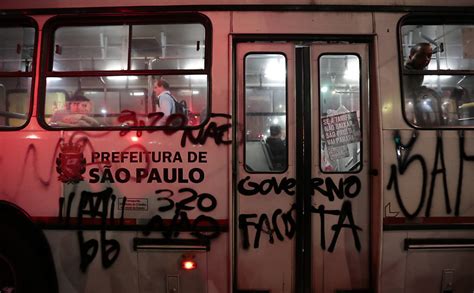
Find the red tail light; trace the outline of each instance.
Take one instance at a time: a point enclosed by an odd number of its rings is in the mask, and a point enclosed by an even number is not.
[[[183,258],[181,262],[181,265],[182,269],[187,270],[193,270],[197,268],[197,264],[194,259],[187,258]]]

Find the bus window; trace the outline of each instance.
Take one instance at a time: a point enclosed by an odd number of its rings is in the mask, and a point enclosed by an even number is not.
[[[245,161],[247,171],[254,172],[282,172],[286,170],[288,165],[288,149],[286,137],[287,114],[286,111],[287,98],[286,77],[286,59],[284,55],[280,54],[268,54],[256,53],[254,54],[248,54],[245,58]]]
[[[472,42],[474,35],[474,25],[439,24],[435,25],[414,24],[409,18],[401,28],[401,47],[403,59],[402,70],[403,75],[402,82],[404,103],[404,113],[407,120],[412,125],[423,128],[458,127],[474,126],[474,46]]]
[[[53,71],[83,71],[106,70],[127,70],[128,34],[129,28],[126,24],[119,26],[92,26],[70,27],[61,27],[56,30],[55,37],[53,67]]]
[[[132,33],[133,37],[131,43],[132,48],[131,52],[132,56],[132,69],[204,69],[205,53],[205,27],[199,24],[168,24],[164,25],[136,25],[132,26]]]
[[[65,77],[59,78],[55,77],[47,78],[47,93],[56,92],[60,89],[67,89],[64,102],[58,101],[58,95],[47,94],[45,101],[45,120],[52,127],[114,127],[141,126],[164,126],[172,117],[162,119],[154,113],[159,112],[158,105],[158,97],[153,90],[149,91],[149,83],[154,84],[154,76],[103,76],[99,77]],[[170,85],[169,91],[176,100],[185,103],[190,112],[187,117],[187,125],[199,125],[206,116],[207,98],[207,75],[174,75],[172,76],[160,76],[161,80],[167,80]],[[80,99],[89,104],[87,111],[78,112],[70,105]],[[75,120],[87,120],[88,123]]]
[[[326,54],[319,57],[320,112],[321,126],[321,135],[320,166],[322,172],[355,172],[361,170],[361,140],[360,109],[361,105],[360,70],[360,60],[358,56],[349,54]]]
[[[34,28],[30,27],[6,27],[0,28],[0,34],[2,37],[2,41],[0,45],[0,72],[31,72],[33,59],[35,32]]]
[[[0,77],[0,127],[5,128],[22,127],[27,121],[30,111],[31,88],[33,56],[35,39],[35,29],[31,27],[0,27],[0,33],[2,40],[0,47],[0,73],[2,73],[2,77]]]
[[[145,20],[132,18],[125,20],[112,17],[108,25],[103,19],[94,24],[94,20],[82,20],[85,24],[79,26],[74,22],[63,20],[55,22],[46,29],[46,36],[50,41],[49,49],[53,57],[46,73],[46,92],[51,93],[61,91],[65,92],[65,103],[56,102],[57,97],[45,94],[43,117],[46,125],[55,128],[96,128],[157,127],[178,127],[197,126],[205,122],[208,116],[210,56],[206,49],[206,42],[210,42],[203,19],[194,15],[195,21],[188,19],[181,23],[175,19],[169,21],[173,23],[149,23]],[[149,20],[164,22],[169,20],[158,17]]]

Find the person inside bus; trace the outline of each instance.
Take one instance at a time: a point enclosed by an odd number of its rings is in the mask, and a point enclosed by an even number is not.
[[[171,94],[170,89],[169,83],[161,78],[154,81],[154,86],[153,90],[156,98],[156,107],[154,111],[163,113],[164,116],[158,121],[158,125],[164,125],[168,117],[172,114],[176,112],[174,99]]]
[[[282,137],[282,131],[280,125],[271,125],[270,128],[270,135],[265,142],[269,148],[271,161],[272,161],[274,171],[275,170],[284,170],[286,167],[286,159],[287,153],[286,148],[287,150],[286,141]]]
[[[432,89],[423,86],[424,75],[406,75],[403,76],[404,91],[406,112],[408,120],[415,124],[425,126],[439,124],[439,105],[439,95]],[[418,43],[410,49],[410,53],[407,61],[404,66],[406,70],[425,70],[429,65],[433,53],[433,49],[429,43]]]
[[[425,70],[428,66],[431,60],[432,55],[433,51],[429,43],[419,43],[411,47],[409,56],[407,61],[405,65],[405,69],[410,70]],[[405,86],[406,89],[415,91],[421,89],[424,78],[424,75],[410,75]]]
[[[95,127],[100,126],[97,120],[91,117],[92,109],[92,103],[88,98],[81,94],[76,94],[71,98],[66,100],[66,108],[54,112],[51,118],[50,123],[51,126],[64,127]]]

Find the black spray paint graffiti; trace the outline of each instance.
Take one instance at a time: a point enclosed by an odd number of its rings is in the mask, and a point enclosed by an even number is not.
[[[242,231],[242,245],[244,249],[248,249],[250,247],[249,234],[250,234],[249,227],[252,226],[256,230],[253,245],[254,248],[258,248],[262,232],[268,235],[269,239],[268,238],[269,243],[274,244],[274,239],[273,234],[275,234],[278,240],[283,241],[285,238],[282,233],[277,219],[281,218],[284,224],[285,236],[289,239],[293,239],[296,229],[296,222],[294,218],[293,212],[295,209],[295,205],[292,205],[288,211],[284,212],[280,209],[274,211],[271,218],[271,224],[268,215],[264,213],[259,216],[256,214],[239,214],[239,227]],[[258,222],[251,222],[250,219],[256,219],[258,216]]]
[[[165,203],[164,205],[159,207],[158,211],[163,213],[174,210],[174,215],[169,225],[166,225],[164,220],[160,215],[156,215],[151,218],[142,233],[147,236],[154,230],[162,231],[162,235],[166,238],[178,237],[181,231],[191,231],[191,235],[197,238],[210,240],[219,236],[220,232],[219,223],[213,218],[209,216],[201,214],[194,221],[190,222],[187,212],[193,210],[197,207],[199,211],[205,213],[213,211],[217,206],[217,201],[215,197],[208,193],[203,193],[199,194],[194,189],[188,188],[182,188],[177,192],[180,197],[184,196],[186,197],[177,202],[171,198],[175,195],[170,189],[162,189],[156,191],[158,201]]]
[[[465,142],[464,131],[459,131],[459,152],[460,160],[459,164],[458,181],[456,195],[456,199],[455,208],[454,212],[455,216],[459,216],[459,213],[461,201],[461,190],[463,183],[463,181],[464,161],[473,162],[474,162],[474,155],[470,155],[466,154],[465,147]]]
[[[29,144],[25,155],[21,169],[21,173],[18,177],[20,181],[15,185],[19,187],[23,186],[23,181],[29,177],[25,175],[25,172],[31,169],[27,167],[29,162],[31,161],[32,166],[31,170],[33,170],[36,179],[40,182],[42,186],[47,187],[51,184],[53,177],[54,171],[56,166],[54,157],[55,158],[60,148],[60,144],[63,142],[61,138],[55,145],[49,170],[46,168],[41,168],[39,165],[39,156],[37,148],[34,144]],[[18,196],[19,189],[17,189],[15,194],[11,197],[11,201]],[[39,172],[45,170],[46,170],[46,178],[43,178]]]
[[[100,248],[102,264],[104,268],[110,267],[118,258],[120,251],[120,245],[118,241],[106,238],[107,218],[112,224],[114,220],[114,210],[116,197],[110,187],[101,192],[95,193],[83,191],[80,199],[78,213],[78,236],[81,259],[80,268],[84,273],[96,256]],[[171,198],[174,194],[169,190],[159,190],[155,193],[159,196],[157,201],[164,201],[168,204],[159,208],[158,212],[164,212],[174,209],[174,216],[170,224],[159,215],[152,217],[144,229],[143,234],[148,235],[153,231],[161,231],[165,238],[178,237],[181,231],[191,231],[191,235],[198,238],[213,239],[219,236],[221,229],[217,220],[206,215],[200,215],[191,222],[188,217],[187,212],[195,209],[190,204],[196,202],[196,207],[202,212],[211,212],[217,207],[217,200],[213,195],[206,193],[198,194],[195,190],[188,188],[179,189],[180,195],[188,193],[188,197],[175,203]],[[216,145],[232,143],[224,138],[232,124],[219,125],[215,122],[211,122],[195,130],[184,130],[181,140],[181,146],[185,148],[187,140],[194,144],[204,145],[208,138],[213,138]],[[102,178],[99,174],[100,169],[96,168],[91,176],[93,182],[127,182],[133,177],[126,168],[118,169],[115,174],[111,173],[109,167],[104,167],[102,171]],[[181,169],[172,169],[170,174],[163,174],[165,183],[169,181],[184,183],[190,182],[198,183],[202,181],[204,177],[203,171],[197,167],[190,171],[189,179],[185,178]],[[84,215],[92,219],[97,218],[101,220],[100,243],[95,239],[85,240],[82,228]],[[139,169],[135,177],[139,182],[146,175],[149,182],[151,178],[156,181],[161,181],[161,177],[151,169],[150,173],[148,169]],[[145,126],[143,122],[136,119],[136,114],[128,112],[118,120],[128,121],[132,120],[132,126]],[[76,193],[72,192],[67,200],[66,217],[65,221],[68,225],[71,218],[71,207]],[[65,198],[60,198],[59,219],[63,220],[62,210],[65,203]],[[223,114],[211,114],[211,117],[221,117],[231,119],[231,115]],[[123,224],[126,198],[124,198],[120,223]],[[173,129],[163,131],[169,136],[179,130]],[[152,115],[154,124],[162,117]],[[141,136],[141,131],[137,130],[137,136]],[[124,135],[129,131],[122,131],[120,135]],[[167,197],[162,195],[166,192],[170,193]],[[110,214],[108,212],[109,203],[111,203]]]
[[[327,197],[331,201],[335,200],[334,194],[339,199],[343,199],[345,196],[349,198],[355,198],[360,193],[361,189],[361,182],[359,178],[355,176],[350,176],[346,178],[340,178],[337,186],[331,177],[327,177],[325,180],[321,178],[313,178],[312,181],[313,191],[312,195],[315,195],[314,190],[320,192],[323,196]]]
[[[255,228],[255,235],[253,243],[253,248],[258,248],[262,232],[267,234],[269,243],[274,244],[274,233],[278,240],[284,241],[282,230],[278,223],[282,221],[284,226],[285,235],[288,239],[292,239],[295,235],[296,223],[294,212],[297,210],[294,204],[285,213],[280,209],[275,210],[272,214],[271,221],[268,215],[264,213],[260,215],[254,214],[239,214],[239,227],[242,237],[242,245],[244,249],[250,249],[250,234],[249,227]],[[332,253],[335,249],[338,238],[343,228],[351,230],[353,236],[355,248],[360,252],[361,244],[358,232],[363,229],[356,225],[352,210],[352,205],[350,200],[345,200],[342,205],[340,210],[327,210],[323,204],[312,206],[311,212],[318,215],[321,223],[320,236],[321,241],[320,246],[323,250],[326,250],[326,216],[337,216],[338,220],[337,224],[332,225],[333,235],[327,251]],[[359,178],[355,176],[350,176],[344,179],[340,178],[337,186],[334,182],[333,179],[329,177],[325,179],[317,178],[312,178],[313,195],[318,192],[332,202],[336,197],[341,200],[345,197],[351,199],[355,198],[360,194],[361,188],[361,182]],[[283,177],[279,183],[275,177],[258,182],[251,181],[249,175],[238,182],[238,192],[244,196],[265,195],[271,192],[278,195],[282,193],[291,196],[295,195],[296,179]],[[250,221],[250,220],[258,218],[258,221]]]
[[[111,187],[102,191],[94,193],[82,190],[77,213],[78,237],[81,260],[80,267],[84,273],[97,255],[100,247],[102,265],[105,269],[110,267],[118,258],[120,251],[120,245],[117,240],[105,238],[107,225],[124,225],[124,212],[128,198],[124,197],[121,206],[121,218],[117,224],[114,213],[116,198]],[[214,211],[217,206],[217,199],[209,193],[199,193],[190,188],[181,188],[176,196],[185,197],[177,202],[171,198],[175,195],[172,190],[162,189],[155,192],[158,196],[157,201],[165,203],[158,208],[158,212],[163,213],[174,210],[174,217],[170,220],[165,220],[158,214],[152,217],[142,231],[147,237],[153,231],[160,231],[165,238],[177,238],[182,231],[190,231],[192,236],[200,239],[211,240],[216,238],[220,235],[221,229],[219,222],[215,219],[202,213],[195,220],[190,220],[187,213],[197,208],[200,212],[205,213]],[[69,225],[71,220],[71,211],[76,192],[71,192],[67,200],[66,217],[63,217],[62,212],[65,202],[65,198],[59,198],[60,210],[59,218]],[[85,240],[83,229],[86,224],[98,224],[100,228],[100,242],[95,239]]]
[[[265,195],[273,191],[276,194],[280,194],[283,192],[289,195],[293,195],[296,193],[293,189],[296,185],[296,179],[283,177],[279,183],[275,177],[258,182],[249,181],[251,176],[248,176],[239,181],[238,186],[238,190],[242,195],[249,196],[257,195],[258,194]]]
[[[387,190],[394,189],[396,200],[404,216],[408,218],[414,218],[418,216],[426,203],[425,216],[430,217],[435,185],[438,175],[442,175],[442,180],[446,213],[451,215],[452,211],[450,202],[447,181],[447,170],[445,164],[442,131],[437,131],[436,147],[433,168],[431,171],[431,180],[428,195],[426,194],[428,177],[428,170],[426,162],[423,156],[419,154],[411,155],[411,152],[417,140],[418,136],[417,131],[413,131],[410,139],[405,145],[401,139],[400,131],[395,131],[393,136],[397,158],[397,165],[391,164],[391,172],[389,181],[387,185]],[[421,193],[419,196],[419,201],[417,207],[414,212],[408,211],[400,191],[399,184],[399,176],[403,176],[408,169],[417,166],[421,168],[420,173],[422,178]],[[459,169],[455,208],[454,215],[459,217],[464,165],[464,161],[474,161],[474,156],[466,155],[465,148],[464,131],[459,131]]]
[[[184,115],[180,113],[175,113],[168,116],[164,122],[161,121],[165,116],[163,112],[153,112],[146,115],[147,120],[139,119],[136,112],[129,110],[123,110],[117,120],[120,123],[125,123],[129,126],[133,127],[156,126],[163,126],[177,128],[181,128],[188,124],[188,118]],[[138,129],[137,134],[138,138],[142,135],[142,131]],[[124,135],[130,131],[128,130],[124,130],[119,134]],[[171,130],[173,134],[175,130]]]
[[[79,200],[80,203],[92,203],[91,199],[104,202],[107,204],[111,199],[110,214],[106,214],[107,210],[103,205],[102,207],[103,209],[99,219],[99,223],[103,226],[116,223],[114,212],[116,197],[113,193],[112,188],[108,188],[103,191],[96,193],[92,193],[87,191],[83,191]],[[72,205],[74,201],[76,192],[71,192],[68,197],[66,211],[66,215],[64,218],[63,211],[65,201],[64,197],[59,198],[59,214],[58,216],[61,223],[65,223],[67,225],[71,224],[71,215]],[[119,221],[120,225],[124,225],[124,207],[128,197],[124,197],[123,200],[124,203],[121,208],[121,216]],[[78,219],[80,215],[90,215],[90,211],[85,213],[78,209]],[[98,210],[95,210],[94,216],[96,218]],[[83,198],[87,198],[87,200],[83,202]],[[98,206],[100,208],[100,202],[97,202]],[[81,223],[80,227],[84,224],[86,223]],[[96,208],[96,205],[91,206]],[[110,196],[110,199],[106,198]],[[105,213],[105,219],[104,216],[104,211]]]
[[[204,145],[208,138],[213,138],[217,146],[218,145],[223,144],[227,145],[233,142],[230,140],[225,140],[224,138],[232,125],[228,123],[220,125],[213,121],[201,126],[195,130],[189,129],[182,130],[181,128],[187,123],[187,120],[179,116],[183,114],[173,114],[168,117],[165,126],[172,127],[163,130],[163,133],[167,135],[171,135],[179,131],[183,131],[181,139],[181,147],[185,147],[188,139],[193,144],[199,144]],[[148,120],[150,121],[147,125],[144,120],[137,118],[137,114],[133,111],[125,110],[121,114],[117,120],[121,123],[128,122],[128,126],[132,128],[148,126],[158,126],[158,123],[163,116],[163,113],[152,113],[148,114]],[[231,119],[231,115],[220,113],[211,113],[209,117],[212,118],[222,118]],[[120,135],[122,136],[126,135],[131,129],[121,130]],[[141,137],[143,130],[137,130],[136,134],[138,138]],[[150,133],[157,131],[156,129],[145,130]],[[175,121],[179,121],[178,125],[176,125]]]
[[[116,197],[110,187],[102,191],[94,193],[82,190],[79,202],[77,214],[77,223],[79,227],[78,233],[78,237],[81,260],[80,265],[81,271],[85,272],[96,256],[100,247],[102,266],[106,269],[110,267],[118,258],[120,251],[120,243],[116,240],[106,238],[106,231],[107,221],[112,224],[115,220],[114,213]],[[100,231],[100,243],[95,239],[85,240],[83,229],[84,222],[88,220],[94,220],[99,219]],[[75,192],[71,192],[69,196],[66,211],[66,224],[69,224],[72,204],[75,196]],[[62,211],[65,200],[60,197],[60,211],[59,218],[63,219]],[[123,224],[123,207],[122,211],[120,223]],[[84,218],[85,215],[89,218]]]
[[[187,139],[193,144],[197,144],[204,145],[208,138],[213,138],[216,145],[222,145],[220,144],[229,145],[233,141],[224,139],[226,133],[228,132],[232,125],[229,123],[219,125],[215,122],[210,122],[204,126],[204,124],[198,128],[197,135],[193,134],[197,131],[187,129],[183,133],[181,140],[181,147],[185,147]],[[211,113],[210,118],[215,118],[219,117],[229,119],[232,117],[227,114]]]
[[[325,219],[326,215],[338,216],[338,223],[331,226],[331,228],[334,232],[331,242],[328,248],[328,252],[333,252],[336,246],[338,238],[342,229],[350,229],[352,233],[354,240],[354,245],[359,252],[361,249],[361,245],[358,233],[358,231],[362,231],[362,228],[356,225],[354,219],[352,211],[352,206],[351,201],[347,200],[343,202],[340,210],[326,210],[324,205],[320,205],[317,207],[313,206],[311,212],[314,213],[319,214],[320,218],[321,227],[320,231],[320,245],[323,250],[327,249],[326,248],[326,241],[325,237],[326,233],[325,228]],[[348,223],[345,223],[347,218]]]

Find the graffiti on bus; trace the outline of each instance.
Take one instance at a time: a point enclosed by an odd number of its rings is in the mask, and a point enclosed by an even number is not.
[[[356,176],[352,175],[346,178],[340,178],[337,185],[331,177],[324,178],[312,178],[312,195],[314,196],[317,192],[328,199],[332,203],[337,199],[343,200],[340,209],[327,209],[325,204],[313,205],[311,209],[311,213],[319,215],[320,225],[320,248],[332,252],[336,249],[336,245],[342,229],[347,229],[351,231],[353,238],[355,247],[359,252],[361,248],[359,233],[364,230],[355,223],[351,200],[357,197],[361,191],[361,180]],[[253,248],[259,248],[262,233],[268,234],[268,242],[272,244],[275,242],[274,235],[280,241],[293,238],[296,230],[296,219],[295,217],[296,207],[293,203],[288,210],[284,211],[280,208],[273,211],[270,215],[266,213],[259,214],[255,213],[248,214],[244,213],[239,215],[239,229],[241,230],[242,242],[243,249],[250,249],[250,235],[254,234]],[[247,176],[238,182],[238,190],[241,195],[245,197],[254,196],[268,196],[267,194],[294,196],[295,194],[296,179],[292,178],[282,177],[279,181],[274,177],[257,182],[251,180],[250,176]],[[325,223],[328,217],[337,217],[337,224],[330,226],[333,232],[329,246],[327,248],[326,237],[327,232]],[[282,221],[285,233],[282,233],[283,227],[280,227]],[[250,233],[250,226],[255,230]]]
[[[296,222],[294,212],[296,209],[295,203],[286,211],[284,213],[282,209],[277,209],[271,214],[271,223],[269,217],[266,213],[259,214],[255,213],[249,214],[240,214],[238,218],[239,224],[239,228],[242,233],[242,245],[244,249],[250,249],[250,233],[249,228],[252,227],[255,229],[255,234],[253,244],[253,248],[259,248],[260,244],[260,238],[262,233],[267,234],[269,243],[274,244],[274,233],[279,241],[284,241],[286,236],[287,239],[291,239],[294,237],[296,230]],[[278,223],[278,220],[283,220],[285,237],[283,236],[281,227]]]
[[[80,260],[80,268],[83,273],[96,257],[100,247],[101,261],[103,268],[109,268],[118,258],[120,251],[120,245],[118,241],[114,239],[107,239],[107,226],[116,222],[114,212],[116,204],[116,197],[113,193],[112,188],[107,188],[102,191],[96,192],[82,191],[79,200],[76,220],[74,224],[77,226],[77,234],[79,242]],[[66,216],[63,215],[64,205],[66,200],[63,196],[59,200],[59,222],[65,224],[64,227],[68,227],[71,223],[71,211],[73,202],[75,198],[75,192],[71,192],[67,199]],[[98,225],[100,233],[100,240],[92,238],[86,240],[84,234],[84,228],[91,223]],[[122,207],[121,216],[119,223],[123,225],[124,211]]]
[[[106,230],[105,228],[107,217],[109,213],[109,203],[110,201],[110,219],[114,220],[114,210],[116,198],[111,187],[97,193],[84,191],[81,194],[78,211],[78,224],[81,228],[84,215],[93,219],[99,217],[101,221],[100,237],[101,261],[104,268],[109,268],[115,261],[118,257],[120,252],[120,245],[118,241],[114,239],[106,239]],[[81,270],[84,272],[95,257],[100,243],[95,239],[84,240],[83,230],[79,229],[78,232],[79,246],[81,259],[80,266]]]
[[[419,136],[418,131],[414,130],[407,142],[403,142],[400,131],[396,130],[393,135],[396,157],[396,164],[390,165],[390,175],[386,190],[394,190],[396,201],[403,215],[407,218],[411,219],[419,216],[424,207],[424,217],[430,217],[434,198],[436,181],[440,179],[443,187],[445,213],[449,215],[453,213],[453,209],[451,204],[448,187],[448,169],[446,168],[443,138],[443,131],[437,131],[436,143],[431,174],[431,178],[429,178],[427,161],[421,153],[412,154],[413,148],[417,143]],[[464,163],[474,161],[474,155],[470,155],[466,153],[464,131],[458,131],[459,168],[457,175],[457,181],[456,194],[454,206],[454,216],[460,216],[460,210],[462,195],[462,190],[464,175]],[[418,170],[418,173],[421,177],[421,191],[418,195],[410,194],[409,198],[399,190],[403,180],[413,180],[403,175],[409,170]],[[407,207],[407,198],[413,199],[415,195],[418,202],[414,211],[410,211]],[[429,190],[427,190],[429,182]]]
[[[181,147],[185,147],[188,140],[193,144],[205,145],[209,137],[210,138],[214,139],[215,144],[219,145],[223,144],[227,145],[232,143],[232,141],[225,139],[231,127],[231,123],[225,123],[220,125],[213,121],[210,121],[206,124],[201,125],[196,129],[182,129],[182,127],[186,125],[187,121],[180,116],[183,114],[172,114],[167,119],[165,126],[170,127],[162,130],[164,134],[171,135],[179,131],[182,131],[181,143]],[[118,118],[119,123],[128,122],[127,126],[132,128],[137,127],[150,127],[157,126],[159,121],[163,117],[163,113],[152,113],[148,114],[148,123],[144,120],[137,117],[138,115],[134,111],[124,110]],[[212,118],[224,118],[229,119],[232,117],[228,114],[216,113],[211,113],[209,117]],[[127,129],[120,131],[120,135],[123,136],[133,130],[131,129]],[[143,132],[142,128],[135,131],[138,138],[141,137]],[[156,132],[156,129],[149,129],[145,132],[151,133]]]
[[[219,236],[220,232],[220,226],[217,220],[205,214],[201,214],[191,221],[188,216],[188,212],[195,210],[197,208],[199,212],[206,213],[213,212],[216,208],[218,203],[216,197],[209,193],[199,193],[195,190],[191,188],[180,188],[177,194],[184,199],[177,201],[172,198],[175,194],[172,190],[166,189],[160,189],[155,192],[158,196],[157,201],[165,203],[157,209],[161,214],[172,210],[174,215],[169,225],[167,225],[160,214],[153,216],[143,230],[143,234],[148,236],[153,230],[160,231],[165,238],[179,237],[180,231],[190,231],[192,236],[201,239],[211,240]]]
[[[107,239],[107,230],[112,229],[121,229],[125,223],[124,214],[127,204],[127,196],[120,199],[118,207],[121,211],[120,219],[116,219],[114,213],[117,198],[114,194],[113,189],[109,187],[99,192],[82,191],[78,200],[77,217],[73,218],[72,208],[77,192],[71,192],[66,200],[63,196],[59,201],[59,218],[64,228],[77,228],[80,254],[80,268],[84,273],[100,251],[102,265],[104,269],[110,268],[120,255],[120,243],[114,239]],[[157,212],[143,228],[137,227],[145,236],[149,236],[152,232],[160,232],[165,239],[178,238],[181,232],[190,232],[190,235],[199,239],[211,240],[216,238],[220,235],[222,228],[217,220],[207,214],[215,210],[218,204],[216,197],[209,193],[199,193],[191,188],[181,188],[176,194],[170,189],[160,189],[155,191],[157,201],[164,204],[157,208]],[[84,229],[97,228],[100,232],[100,239],[86,239],[84,235]],[[189,218],[188,213],[196,209],[201,213],[194,220]],[[171,212],[173,216],[171,220],[163,218],[162,213]],[[179,200],[172,199],[177,195],[183,199]],[[67,215],[62,215],[65,208]]]

